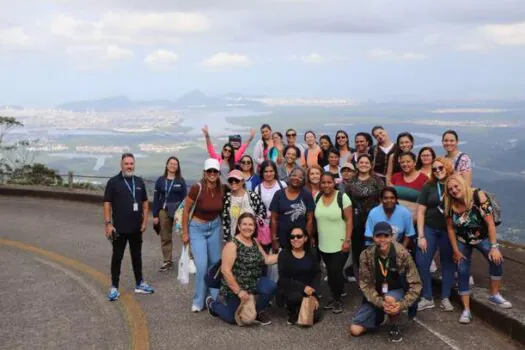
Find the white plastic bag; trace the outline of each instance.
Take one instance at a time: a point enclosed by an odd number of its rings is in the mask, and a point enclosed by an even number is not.
[[[189,266],[189,273],[191,274],[195,274],[196,272],[196,266],[194,260],[195,259],[190,259]]]
[[[181,255],[179,261],[178,272],[178,276],[177,278],[180,283],[185,285],[189,283],[190,266],[190,262],[189,251],[188,245],[183,245]]]

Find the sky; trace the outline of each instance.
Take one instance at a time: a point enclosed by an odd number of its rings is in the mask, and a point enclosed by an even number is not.
[[[412,101],[525,99],[525,5],[522,0],[446,0],[432,1],[410,0],[72,0],[0,0],[0,104],[14,104],[28,106],[54,106],[63,102],[123,95],[135,100],[174,99],[195,88],[211,95],[233,92],[280,97],[346,98],[358,101]]]

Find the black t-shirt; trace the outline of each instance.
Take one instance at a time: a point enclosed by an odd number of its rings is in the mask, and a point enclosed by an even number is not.
[[[429,183],[424,186],[418,198],[417,203],[426,206],[425,219],[425,225],[431,228],[435,229],[446,230],[446,220],[441,210],[443,206],[439,207],[442,201],[439,196],[438,187],[439,185],[442,195],[443,195],[445,191],[445,186],[442,184],[431,184]]]
[[[121,172],[119,174],[111,178],[106,185],[104,197],[104,202],[111,202],[112,210],[112,218],[114,227],[119,234],[128,234],[140,232],[140,228],[142,223],[143,213],[143,202],[148,200],[144,182],[141,177],[133,176],[129,178],[124,178]],[[132,194],[133,187],[133,181],[135,184],[135,201]],[[134,203],[137,203],[138,210],[134,211]]]

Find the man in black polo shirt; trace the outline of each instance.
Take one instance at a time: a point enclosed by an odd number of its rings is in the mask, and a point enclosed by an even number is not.
[[[121,264],[127,242],[129,242],[132,264],[136,281],[135,293],[150,294],[154,292],[153,288],[143,281],[141,252],[142,244],[142,235],[147,226],[148,210],[149,205],[145,185],[142,179],[134,175],[135,165],[135,157],[130,153],[124,153],[121,158],[121,172],[109,180],[105,188],[104,201],[104,210],[105,232],[106,237],[112,241],[113,249],[111,265],[112,286],[107,297],[111,301],[117,300],[120,295],[118,290]]]

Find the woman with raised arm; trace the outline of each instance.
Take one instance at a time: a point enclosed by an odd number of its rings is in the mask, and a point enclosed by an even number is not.
[[[432,163],[436,158],[436,154],[432,147],[422,147],[418,154],[416,165],[416,170],[418,170],[422,173],[426,175],[430,178],[432,175]]]
[[[269,150],[267,159],[272,161],[279,165],[283,164],[284,158],[284,152],[283,137],[282,133],[277,131],[272,134],[273,147]]]
[[[160,235],[161,243],[161,247],[163,258],[163,263],[158,271],[163,272],[173,268],[172,254],[173,248],[173,226],[175,213],[180,204],[185,198],[187,194],[187,187],[183,177],[179,161],[177,157],[172,156],[167,159],[164,174],[156,180],[155,187],[152,211],[154,226],[159,226],[158,234]]]
[[[494,220],[494,208],[488,196],[481,190],[472,189],[464,177],[457,173],[449,176],[445,184],[446,188],[444,201],[448,235],[452,247],[454,260],[458,265],[458,272],[459,278],[458,289],[464,309],[459,320],[460,323],[467,324],[471,322],[472,316],[470,309],[470,288],[469,279],[471,275],[472,255],[473,249],[478,250],[488,262],[490,283],[488,301],[494,305],[506,309],[511,308],[512,304],[502,297],[500,293],[503,270],[503,258],[497,242],[496,226]]]
[[[231,171],[235,169],[235,164],[237,164],[250,144],[253,139],[255,135],[255,131],[252,128],[250,131],[250,135],[248,141],[241,146],[236,152],[234,148],[230,143],[226,143],[223,147],[221,155],[217,154],[215,150],[209,134],[208,127],[206,124],[202,129],[203,134],[206,140],[209,157],[218,160],[220,165],[220,169],[221,175],[224,180],[227,178],[227,174]]]
[[[457,133],[453,130],[448,130],[443,133],[442,137],[442,141],[443,147],[446,152],[446,158],[450,160],[454,168],[454,170],[464,177],[469,185],[473,184],[472,183],[472,162],[470,157],[464,152],[460,152],[458,148],[459,142],[459,138]]]
[[[278,255],[268,255],[257,241],[257,225],[255,215],[248,213],[244,213],[239,218],[235,236],[231,241],[226,244],[222,253],[222,261],[221,266],[222,278],[220,290],[220,299],[214,298],[210,296],[206,298],[206,305],[211,315],[218,317],[231,324],[235,324],[235,313],[242,301],[247,301],[251,295],[257,296],[256,307],[257,314],[256,321],[262,325],[271,325],[271,320],[266,310],[277,289],[276,283],[262,274],[264,265],[277,264]]]
[[[388,161],[386,178],[386,182],[387,186],[393,186],[392,181],[392,177],[394,174],[402,172],[401,166],[399,160],[400,154],[407,152],[411,152],[414,146],[414,139],[412,135],[408,132],[404,132],[397,135],[396,146],[396,151],[388,157]]]
[[[268,153],[273,146],[272,133],[271,126],[267,124],[263,124],[260,129],[261,133],[261,140],[257,141],[254,147],[253,156],[255,163],[259,166],[266,160],[268,159]]]

